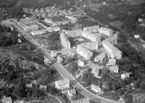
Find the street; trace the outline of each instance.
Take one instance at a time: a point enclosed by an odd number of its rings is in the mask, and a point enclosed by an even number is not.
[[[86,97],[90,99],[99,103],[117,103],[117,101],[112,100],[98,96],[99,95],[96,95],[89,91],[78,82],[72,75],[73,74],[71,74],[60,64],[56,62],[56,63],[53,64],[53,65],[60,75],[64,78],[66,78],[73,82],[74,85],[73,85],[76,89],[80,90],[80,93]],[[21,28],[15,23],[10,23],[10,25],[12,25],[16,28],[17,28],[19,32],[21,32],[26,39],[34,45],[37,47],[35,48],[39,48],[43,54],[45,56],[51,61],[55,60],[54,59],[54,58],[51,57],[51,56],[46,49],[47,48],[42,48],[44,47],[40,45],[37,41],[33,39],[32,35],[29,33],[28,33]]]

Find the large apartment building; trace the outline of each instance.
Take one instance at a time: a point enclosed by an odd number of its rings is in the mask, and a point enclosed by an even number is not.
[[[78,45],[77,48],[77,52],[80,56],[85,57],[83,58],[87,60],[91,59],[92,55],[93,57],[93,52],[92,52],[89,50],[80,45]]]
[[[67,35],[64,33],[60,33],[60,35],[61,43],[64,49],[70,49],[71,48],[71,44],[69,40],[68,39]]]
[[[122,52],[108,41],[106,40],[105,39],[102,43],[102,44],[105,49],[109,54],[111,58],[120,59],[122,59]]]
[[[100,43],[101,39],[100,34],[98,33],[94,33],[87,31],[83,31],[82,34],[83,37],[90,40],[94,42]]]

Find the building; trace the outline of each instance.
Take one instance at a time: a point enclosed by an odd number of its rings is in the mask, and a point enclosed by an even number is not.
[[[101,34],[106,35],[110,37],[111,36],[113,36],[113,30],[105,27],[100,27],[102,28],[99,28],[98,32]]]
[[[84,67],[85,64],[84,61],[83,61],[79,59],[78,62],[78,66],[80,67]]]
[[[51,19],[45,18],[44,21],[46,23],[54,25],[54,23]]]
[[[116,59],[109,59],[107,65],[107,66],[111,66],[116,65]]]
[[[103,51],[103,53],[101,53],[94,57],[94,62],[98,63],[102,63],[106,57],[106,55]]]
[[[119,73],[119,67],[116,65],[112,65],[114,66],[109,66],[109,70],[112,72],[117,73]]]
[[[68,39],[67,35],[65,33],[61,33],[60,35],[61,43],[64,49],[70,49],[71,48],[71,44],[69,40]]]
[[[113,45],[117,45],[118,41],[117,43],[118,39],[118,32],[116,33],[112,36],[107,38],[106,40],[108,41]]]
[[[31,33],[33,36],[43,34],[47,32],[47,30],[46,29],[43,29],[39,30],[31,31]]]
[[[36,20],[31,18],[22,18],[19,22],[22,24],[28,25],[33,24],[37,21]]]
[[[94,33],[87,31],[83,31],[82,34],[83,37],[90,40],[94,42],[97,42],[99,44],[101,40],[100,34],[98,33]]]
[[[12,103],[12,98],[10,97],[5,97],[5,95],[2,99],[2,102],[5,103]]]
[[[102,44],[105,49],[109,54],[111,58],[120,59],[122,59],[122,52],[108,41],[104,40],[102,43]]]
[[[60,90],[66,89],[70,88],[70,83],[68,79],[63,79],[61,80],[55,81],[55,88],[59,89]]]
[[[127,78],[129,78],[131,73],[127,73],[129,72],[121,74],[121,79],[123,80]]]
[[[75,96],[76,94],[76,90],[75,89],[72,89],[68,90],[68,96],[71,97]]]
[[[18,22],[18,25],[26,31],[33,31],[38,29],[38,25],[35,24],[29,25],[24,24],[20,22]]]
[[[91,90],[95,92],[96,93],[100,93],[101,92],[101,88],[98,86],[94,84],[91,85]]]
[[[51,61],[46,57],[44,57],[44,63],[47,65],[51,63]]]
[[[92,72],[93,75],[97,78],[101,78],[100,74],[101,72],[101,68],[93,68],[91,72]]]
[[[76,18],[73,16],[64,16],[68,19],[71,20],[72,24],[73,23],[77,22],[77,18]]]
[[[97,33],[99,29],[99,25],[95,25],[95,26],[84,27],[83,30],[83,31],[87,31],[93,33]]]
[[[94,51],[98,50],[98,44],[99,46],[98,42],[88,42],[80,44],[81,45],[85,48],[89,50]]]
[[[91,59],[92,55],[93,57],[93,52],[92,52],[89,50],[80,45],[78,45],[77,48],[77,53],[81,56],[85,58],[87,60]]]
[[[74,29],[76,30],[66,31],[66,34],[70,37],[74,37],[81,36],[82,32],[82,29]]]

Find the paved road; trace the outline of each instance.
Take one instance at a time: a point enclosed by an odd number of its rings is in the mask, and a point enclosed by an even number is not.
[[[67,78],[68,79],[74,83],[74,87],[76,87],[79,91],[80,89],[80,93],[86,97],[95,101],[99,103],[116,103],[118,102],[108,99],[104,98],[94,94],[93,93],[89,91],[85,88],[78,82],[76,80],[62,65],[56,62],[54,65],[53,63],[53,65],[59,73],[63,78]],[[18,30],[19,31],[22,33],[25,38],[38,48],[40,48],[40,49],[45,56],[50,60],[52,60],[50,61],[54,60],[50,55],[46,49],[38,43],[37,44],[37,40],[36,42],[31,35],[19,27],[20,26],[15,23],[11,23],[11,25],[15,26]]]
[[[81,91],[79,92],[86,97],[97,102],[98,100],[98,103],[118,103],[116,101],[104,98],[94,94],[89,91],[85,88],[79,83],[78,83],[74,77],[60,64],[58,63],[56,63],[53,65],[59,73],[63,78],[66,78],[73,82],[75,88],[76,88]]]

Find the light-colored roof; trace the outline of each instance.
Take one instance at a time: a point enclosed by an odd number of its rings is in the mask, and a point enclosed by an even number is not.
[[[57,83],[59,85],[68,84],[69,82],[69,80],[67,79],[62,79],[54,82]]]

